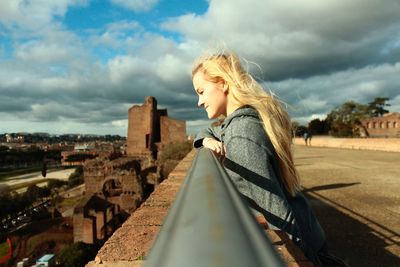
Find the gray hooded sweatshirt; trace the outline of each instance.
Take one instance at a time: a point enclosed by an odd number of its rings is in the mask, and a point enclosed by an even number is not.
[[[226,154],[223,164],[228,174],[242,195],[248,202],[252,210],[262,214],[268,222],[270,228],[284,230],[304,252],[309,259],[313,260],[325,243],[325,235],[321,227],[303,194],[299,192],[293,197],[289,195],[283,185],[279,169],[278,160],[275,150],[263,127],[257,111],[253,107],[246,106],[238,109],[228,116],[221,125],[209,128],[200,132],[194,141],[195,148],[202,148],[202,142],[205,137],[210,137],[222,142],[226,148]]]

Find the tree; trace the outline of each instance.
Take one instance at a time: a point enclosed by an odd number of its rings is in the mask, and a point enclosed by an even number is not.
[[[314,135],[319,135],[328,134],[329,128],[329,124],[326,120],[314,119],[309,122],[308,128],[311,134]]]
[[[75,170],[69,177],[68,182],[68,186],[71,188],[81,184],[84,182],[84,173],[83,168],[82,166],[78,166]]]
[[[349,101],[332,110],[327,116],[326,120],[330,127],[330,131],[329,132],[331,135],[340,137],[353,136],[354,134],[353,129],[355,125],[360,123],[361,119],[368,117],[368,105],[359,104],[353,101]]]
[[[32,185],[28,186],[27,190],[24,194],[24,196],[27,200],[27,201],[32,203],[33,202],[38,199],[49,196],[50,195],[50,191],[46,188],[42,188],[35,185]]]
[[[97,246],[89,244],[86,244],[82,242],[78,242],[70,245],[64,248],[61,252],[57,259],[57,265],[65,267],[69,267],[84,266],[91,260],[93,260],[97,253]]]
[[[65,161],[68,162],[83,162],[87,159],[92,159],[97,157],[97,155],[88,154],[84,153],[79,153],[81,154],[74,154],[68,155]]]
[[[43,161],[42,170],[42,177],[46,177],[47,171],[47,162],[45,161]]]
[[[379,117],[386,113],[390,112],[384,108],[390,106],[390,104],[386,103],[389,99],[390,98],[385,97],[376,97],[373,102],[368,103],[368,114],[373,117]]]

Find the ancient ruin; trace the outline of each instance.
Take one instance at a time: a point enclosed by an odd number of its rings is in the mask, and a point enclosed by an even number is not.
[[[186,126],[185,122],[168,117],[167,110],[165,109],[157,110],[157,102],[155,98],[150,96],[151,97],[146,97],[144,104],[140,106],[134,106],[129,109],[128,114],[128,127],[127,150],[127,156],[146,155],[152,155],[156,159],[156,153],[163,145],[177,141],[184,141],[186,138]]]
[[[169,118],[166,110],[157,110],[157,100],[153,97],[146,97],[144,104],[140,106],[134,106],[129,109],[128,120],[127,155],[114,159],[104,156],[85,162],[84,167],[85,199],[74,209],[74,242],[81,241],[88,243],[93,243],[97,240],[106,239],[115,229],[121,221],[118,216],[122,213],[131,214],[147,197],[161,181],[163,177],[160,173],[160,169],[156,162],[158,152],[164,145],[173,142],[186,140],[185,122]]]
[[[111,235],[115,229],[115,214],[118,213],[117,206],[95,195],[85,196],[83,201],[77,205],[74,209],[73,223],[74,227],[74,242],[81,241],[87,243],[92,244],[99,240],[105,239]]]
[[[361,123],[366,131],[366,136],[373,137],[400,137],[400,113],[393,112],[391,113],[387,113],[380,117],[373,117],[362,120]]]

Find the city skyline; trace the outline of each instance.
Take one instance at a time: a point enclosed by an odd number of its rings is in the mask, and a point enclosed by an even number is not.
[[[114,0],[6,1],[0,3],[0,133],[19,132],[45,132],[53,134],[75,133],[104,135],[108,134],[127,135],[128,110],[132,105],[141,104],[147,95],[156,96],[160,108],[167,108],[170,117],[187,121],[187,134],[194,134],[201,128],[209,125],[205,111],[197,108],[197,98],[192,88],[190,73],[192,61],[205,51],[231,49],[248,61],[250,70],[256,78],[263,81],[264,87],[277,95],[287,106],[292,119],[304,123],[315,118],[322,118],[335,107],[350,100],[365,104],[377,97],[389,97],[390,111],[400,111],[400,18],[398,14],[400,3],[395,0],[382,2],[373,0],[333,1],[274,1],[240,0],[235,2],[224,0],[196,1],[136,0],[128,1]]]

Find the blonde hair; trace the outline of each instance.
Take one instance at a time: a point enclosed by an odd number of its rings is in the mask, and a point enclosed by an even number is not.
[[[229,93],[232,94],[233,99],[238,102],[241,106],[249,105],[257,110],[263,123],[263,127],[267,134],[278,156],[280,173],[283,180],[283,184],[288,193],[293,197],[300,189],[300,178],[294,164],[291,148],[291,123],[288,114],[279,101],[273,94],[268,94],[262,87],[242,66],[238,57],[233,53],[221,54],[207,56],[199,59],[194,65],[192,72],[192,78],[197,72],[201,71],[209,77],[210,81],[215,82],[225,81],[229,87]]]

